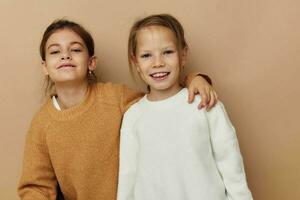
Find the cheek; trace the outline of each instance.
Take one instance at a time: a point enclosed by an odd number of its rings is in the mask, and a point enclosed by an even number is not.
[[[53,60],[49,59],[48,58],[45,62],[45,64],[46,68],[50,70],[55,67],[54,64],[55,66],[55,62]]]
[[[147,61],[138,60],[136,63],[137,69],[138,72],[142,73],[146,71],[147,70],[147,66],[149,65],[147,62]]]
[[[173,65],[175,65],[179,64],[179,58],[177,54],[172,54],[174,55],[167,56],[166,59],[167,62]]]
[[[146,80],[144,79],[148,77],[147,75],[149,73],[147,72],[147,68],[143,67],[138,67],[138,71],[139,75],[143,78],[142,79]]]
[[[145,76],[146,72],[146,69],[142,67],[142,68],[139,69],[139,72],[141,76]]]
[[[52,65],[58,62],[59,59],[57,57],[59,56],[52,55],[48,55],[48,57],[47,55],[45,59],[47,60],[45,61],[47,65]]]

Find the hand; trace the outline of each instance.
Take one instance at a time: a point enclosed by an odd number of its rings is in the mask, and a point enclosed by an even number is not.
[[[202,109],[202,108],[206,107],[207,112],[208,111],[217,103],[218,97],[212,86],[202,77],[200,76],[196,76],[191,82],[188,89],[189,93],[188,102],[191,103],[194,101],[195,94],[200,94],[201,98],[201,101],[198,106],[198,109]]]

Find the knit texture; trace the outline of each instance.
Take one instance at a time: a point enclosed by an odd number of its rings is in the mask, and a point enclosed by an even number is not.
[[[119,143],[119,134],[122,117],[127,108],[134,102],[138,100],[143,94],[133,91],[122,85],[117,85],[109,83],[99,83],[90,87],[83,101],[78,105],[66,110],[58,111],[53,105],[50,97],[40,110],[34,117],[27,135],[26,140],[23,164],[23,169],[18,190],[19,196],[25,200],[52,200],[56,199],[58,183],[66,199],[71,200],[112,200],[116,199],[117,187]]]
[[[216,106],[209,112],[196,109],[200,100],[198,95],[196,101],[190,105],[186,103],[188,93],[187,89],[182,89],[179,93],[169,98],[159,101],[150,101],[145,97],[135,104],[125,113],[121,130],[120,161],[118,200],[223,200],[252,200],[252,195],[248,188],[244,170],[243,163],[235,131],[227,115],[222,103],[218,102]]]

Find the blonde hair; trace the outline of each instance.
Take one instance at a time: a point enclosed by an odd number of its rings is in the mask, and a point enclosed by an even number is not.
[[[138,31],[146,27],[153,26],[162,26],[167,28],[173,32],[175,36],[176,40],[177,49],[181,52],[181,50],[188,47],[187,43],[184,36],[184,30],[182,26],[178,20],[172,16],[168,14],[154,14],[156,15],[151,15],[139,20],[135,22],[131,28],[128,41],[128,59],[130,71],[130,72],[133,77],[134,71],[134,63],[132,62],[132,58],[136,56],[137,40],[137,35]],[[179,57],[180,61],[181,63],[181,57]]]

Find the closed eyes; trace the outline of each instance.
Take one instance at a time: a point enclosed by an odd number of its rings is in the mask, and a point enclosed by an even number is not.
[[[176,52],[173,50],[167,50],[163,52],[165,53],[163,54],[172,54]]]
[[[143,54],[139,57],[144,58],[148,58],[152,55],[149,53],[145,53],[147,54]]]

